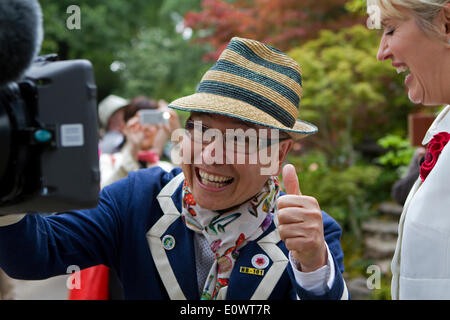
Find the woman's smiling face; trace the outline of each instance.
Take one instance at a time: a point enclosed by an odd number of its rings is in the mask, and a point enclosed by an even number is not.
[[[386,19],[382,22],[384,29],[377,56],[378,61],[391,59],[393,67],[397,69],[397,72],[406,72],[405,84],[408,89],[408,97],[412,102],[417,104],[432,105],[448,103],[445,98],[447,89],[444,80],[448,72],[442,65],[443,58],[446,54],[447,49],[438,39],[433,39],[427,35],[420,29],[412,15],[406,11],[406,20],[396,18]]]

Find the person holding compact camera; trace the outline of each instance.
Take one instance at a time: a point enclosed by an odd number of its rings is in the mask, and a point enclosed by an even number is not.
[[[101,181],[101,188],[127,176],[129,172],[137,170],[141,168],[148,168],[154,166],[159,166],[168,171],[173,170],[173,165],[166,161],[160,161],[162,150],[158,148],[155,150],[155,140],[160,136],[160,132],[172,132],[167,120],[167,124],[161,116],[163,112],[169,112],[159,110],[160,105],[155,101],[143,96],[137,96],[128,103],[124,108],[123,119],[125,125],[122,130],[125,137],[125,141],[122,145],[120,151],[112,154],[102,153],[100,157]],[[153,111],[150,116],[158,119],[149,119],[148,124],[140,112],[149,110]],[[171,110],[167,115],[169,117],[177,120],[176,112]],[[161,139],[159,147],[164,145],[165,141]],[[174,126],[174,121],[169,124]]]

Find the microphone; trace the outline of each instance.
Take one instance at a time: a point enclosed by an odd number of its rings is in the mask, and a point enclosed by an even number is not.
[[[37,0],[0,0],[0,88],[10,82],[18,80],[30,66],[36,56],[39,54],[43,38],[43,27],[42,10]]]

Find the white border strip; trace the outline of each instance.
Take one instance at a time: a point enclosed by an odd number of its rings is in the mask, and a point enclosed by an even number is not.
[[[12,214],[10,215],[0,216],[0,227],[6,226],[14,224],[18,222],[23,218],[24,218],[26,214]]]
[[[172,194],[184,179],[183,173],[180,173],[167,184],[160,192],[157,197],[164,215],[157,221],[147,233],[146,235],[154,262],[170,298],[174,300],[187,300],[176,278],[167,256],[166,252],[161,241],[161,237],[171,224],[179,218],[181,214],[177,209],[171,198]]]
[[[277,245],[277,244],[281,239],[277,228],[270,233],[266,236],[257,242],[260,247],[267,253],[273,262],[273,263],[260,283],[251,298],[251,300],[267,300],[281,277],[286,267],[288,260],[284,253]]]

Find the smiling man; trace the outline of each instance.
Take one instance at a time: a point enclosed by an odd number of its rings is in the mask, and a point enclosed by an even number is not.
[[[181,167],[169,172],[156,168],[140,170],[102,190],[98,208],[63,213],[44,218],[40,215],[10,216],[0,217],[0,265],[10,276],[24,278],[44,278],[66,272],[68,266],[77,265],[83,268],[103,263],[116,270],[122,282],[125,298],[135,299],[347,299],[348,295],[343,276],[343,254],[340,244],[341,228],[331,217],[321,210],[315,198],[302,195],[294,166],[286,165],[283,169],[283,182],[287,193],[282,195],[277,177],[293,142],[316,132],[316,126],[297,119],[302,87],[301,69],[294,60],[278,50],[254,40],[233,38],[216,63],[203,77],[195,94],[173,101],[168,107],[191,112],[182,134],[178,135]]]

